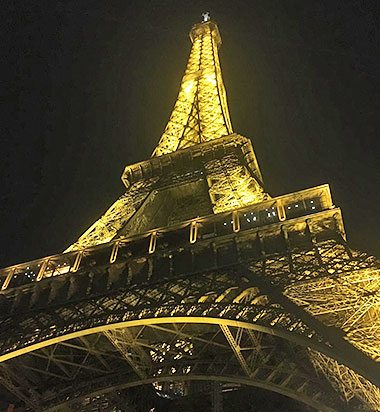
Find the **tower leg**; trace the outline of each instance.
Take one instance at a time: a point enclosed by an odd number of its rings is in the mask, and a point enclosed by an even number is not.
[[[223,404],[222,389],[222,385],[218,382],[213,382],[212,385],[212,412],[223,412]]]

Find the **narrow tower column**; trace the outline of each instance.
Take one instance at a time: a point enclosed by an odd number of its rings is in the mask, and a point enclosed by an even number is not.
[[[218,49],[221,44],[221,38],[217,25],[210,20],[194,25],[190,32],[190,37],[193,44],[185,73],[182,79],[180,90],[173,110],[168,123],[158,145],[154,151],[153,156],[160,156],[192,145],[197,144],[221,137],[232,133],[232,127],[228,110],[226,95],[222,77],[218,54]]]
[[[213,382],[212,385],[212,412],[223,412],[223,402],[222,387],[220,383],[218,382]]]

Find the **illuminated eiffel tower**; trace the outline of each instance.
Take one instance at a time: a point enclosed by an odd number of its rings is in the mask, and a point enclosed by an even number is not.
[[[78,240],[63,253],[0,270],[0,396],[16,404],[16,411],[138,411],[147,402],[146,410],[154,408],[154,399],[182,399],[208,392],[215,412],[222,410],[223,391],[257,387],[285,395],[322,412],[379,410],[380,401],[380,264],[374,257],[350,248],[346,241],[340,209],[333,205],[328,184],[273,198],[266,192],[251,141],[232,130],[218,55],[221,39],[217,25],[205,15],[203,22],[193,26],[190,32],[192,48],[175,106],[164,132],[151,158],[125,168],[122,179],[127,191]]]

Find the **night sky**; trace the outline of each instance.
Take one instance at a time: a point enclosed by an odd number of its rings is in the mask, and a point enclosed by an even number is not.
[[[8,1],[3,7],[2,40],[6,66],[9,70],[5,82],[1,153],[1,267],[62,251],[96,220],[124,190],[120,178],[124,166],[149,157],[161,135],[174,104],[191,46],[188,33],[192,24],[201,20],[201,13],[208,10],[219,26],[223,41],[220,57],[234,131],[251,138],[263,173],[266,190],[275,196],[326,183],[330,183],[335,204],[342,208],[348,238],[352,246],[380,256],[379,189],[380,178],[378,130],[379,122],[379,86],[376,77],[379,71],[379,24],[376,1],[288,1],[254,0],[223,1],[67,1]]]

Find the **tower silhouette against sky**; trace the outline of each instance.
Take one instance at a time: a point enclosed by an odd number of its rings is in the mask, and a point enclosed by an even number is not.
[[[126,191],[93,225],[62,253],[2,269],[0,273],[0,374],[1,394],[16,403],[16,411],[139,411],[143,402],[152,403],[161,398],[173,399],[211,394],[213,411],[223,410],[223,392],[254,386],[282,394],[324,412],[377,410],[380,403],[380,262],[365,253],[351,249],[347,243],[340,209],[333,204],[328,184],[277,197],[270,196],[265,187],[250,139],[233,132],[218,55],[221,39],[217,25],[205,13],[203,22],[194,25],[190,32],[192,48],[174,108],[159,143],[149,159],[126,167],[122,176]],[[136,387],[146,387],[144,399],[136,395]]]

